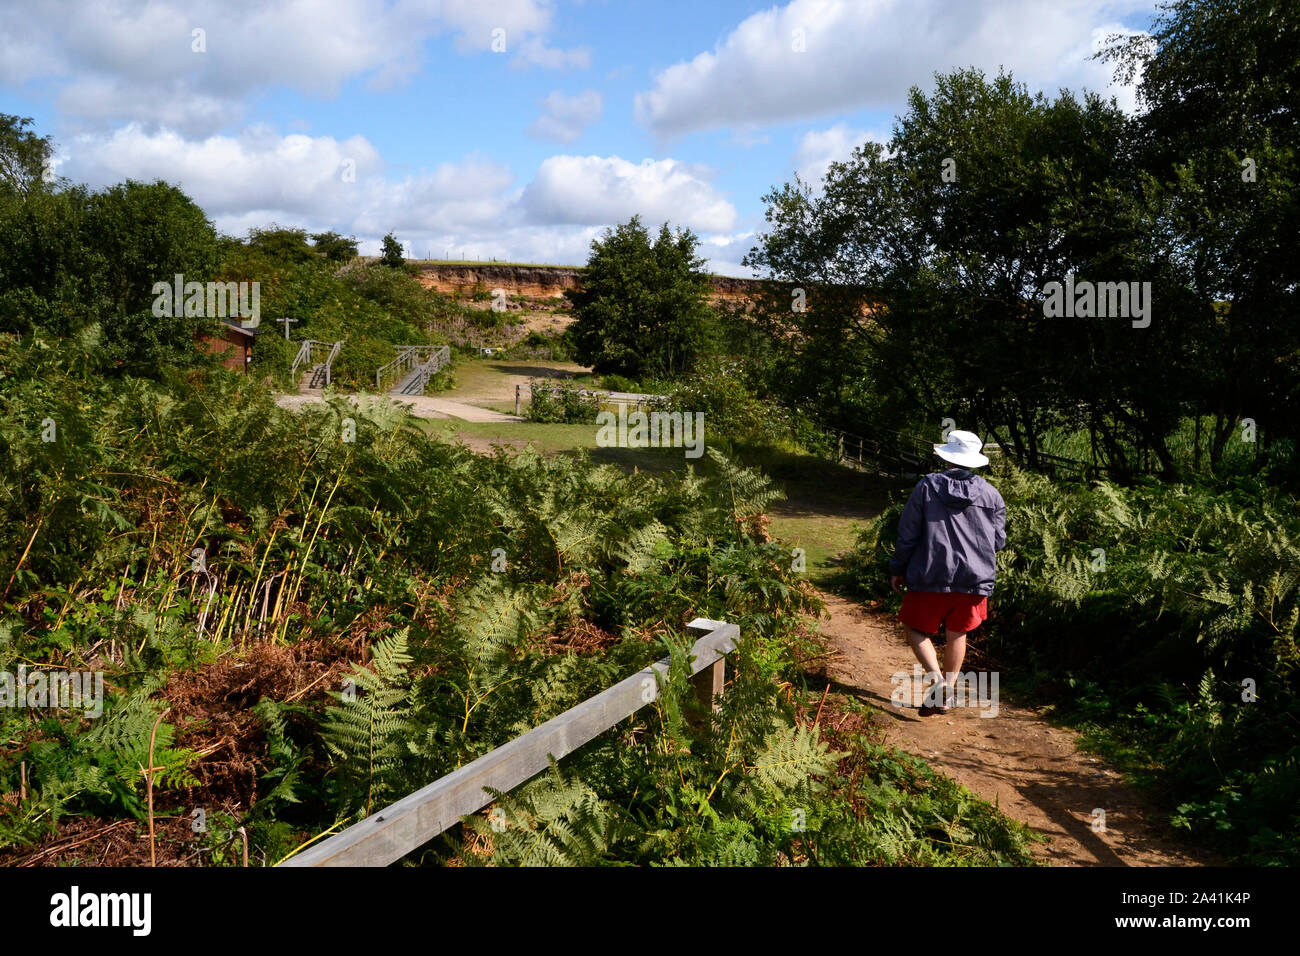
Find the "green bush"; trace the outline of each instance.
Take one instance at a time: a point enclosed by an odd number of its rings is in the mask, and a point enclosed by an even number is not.
[[[579,387],[572,382],[552,379],[530,379],[530,401],[528,415],[530,421],[545,423],[595,424],[600,408],[599,401],[593,397],[583,396]]]
[[[601,387],[609,391],[628,392],[639,392],[640,390],[637,384],[634,380],[612,373],[601,375],[600,380]]]
[[[673,385],[669,402],[673,409],[685,413],[704,412],[704,425],[711,442],[732,442],[766,444],[791,443],[797,417],[776,402],[762,398],[747,383],[743,364],[734,360],[712,359],[702,363],[698,373]]]

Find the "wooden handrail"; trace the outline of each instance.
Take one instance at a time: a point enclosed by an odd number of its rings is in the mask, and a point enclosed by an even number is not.
[[[312,347],[316,343],[312,340],[305,340],[300,344],[300,348],[291,366],[291,376],[296,382],[296,371],[300,364],[309,361]]]
[[[423,346],[397,346],[398,351],[395,358],[376,370],[376,390],[380,392],[390,391],[418,364],[428,366],[424,380],[450,362],[450,346],[421,345]]]
[[[504,792],[515,788],[549,767],[549,758],[561,759],[656,699],[661,691],[656,675],[666,674],[671,660],[665,658],[468,764],[405,797],[334,836],[306,848],[279,865],[294,867],[348,866],[387,866],[495,800],[485,787]],[[735,649],[740,636],[738,625],[698,618],[687,625],[687,631],[700,636],[693,647],[691,669],[700,703],[715,705],[724,683],[725,655]]]
[[[323,365],[325,372],[325,384],[329,385],[332,380],[332,364],[339,353],[345,340],[339,340],[332,343],[308,339],[301,342],[299,350],[291,366],[291,380],[297,382],[297,368],[303,364],[307,364],[309,368],[318,365]],[[323,358],[316,358],[316,353],[328,349]]]

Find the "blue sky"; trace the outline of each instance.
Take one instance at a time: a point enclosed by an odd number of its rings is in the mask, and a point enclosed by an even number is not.
[[[1107,34],[1147,29],[1155,4],[1120,0],[792,0],[788,3],[574,0],[230,0],[76,3],[56,0],[0,8],[0,111],[32,117],[58,144],[57,173],[94,186],[157,177],[179,184],[228,235],[273,223],[354,234],[368,253],[393,229],[412,255],[581,264],[594,237],[637,212],[652,228],[664,221],[693,229],[714,271],[748,276],[740,261],[763,226],[763,195],[799,173],[812,181],[866,139],[885,140],[912,84],[929,90],[934,72],[976,65],[991,75],[1004,66],[1033,90],[1097,89],[1133,109],[1133,90],[1112,85],[1108,67],[1088,58]]]

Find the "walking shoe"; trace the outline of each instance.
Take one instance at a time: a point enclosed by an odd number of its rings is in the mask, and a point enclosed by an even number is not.
[[[949,708],[955,701],[952,689],[942,682],[937,681],[926,690],[922,705],[918,710],[919,715],[924,717],[947,713]]]

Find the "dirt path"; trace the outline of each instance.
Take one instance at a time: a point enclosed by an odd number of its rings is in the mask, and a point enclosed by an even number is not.
[[[837,652],[831,659],[826,672],[843,690],[875,708],[886,725],[887,743],[918,756],[986,800],[997,803],[1005,814],[1049,836],[1052,842],[1035,846],[1034,855],[1057,866],[1189,866],[1221,864],[1215,856],[1179,845],[1145,822],[1153,813],[1142,797],[1099,759],[1076,751],[1073,733],[1053,727],[1030,710],[1010,705],[1003,698],[983,712],[975,705],[953,708],[945,715],[921,717],[915,708],[920,699],[898,706],[890,698],[895,688],[906,686],[892,675],[905,674],[910,687],[915,660],[901,627],[889,615],[867,612],[859,603],[822,592],[831,620],[822,623],[822,633]],[[1094,809],[1104,809],[1104,829],[1094,830]]]
[[[387,401],[407,407],[415,417],[433,419],[457,419],[473,422],[519,422],[525,420],[520,417],[434,396],[386,396],[369,397],[367,401]],[[276,397],[277,404],[285,408],[296,409],[308,404],[324,402],[323,392],[313,391],[300,394],[281,394]]]
[[[416,417],[433,418],[453,418],[471,422],[520,422],[525,420],[521,417],[494,411],[463,402],[450,400],[435,396],[395,396],[393,400],[408,407]]]

